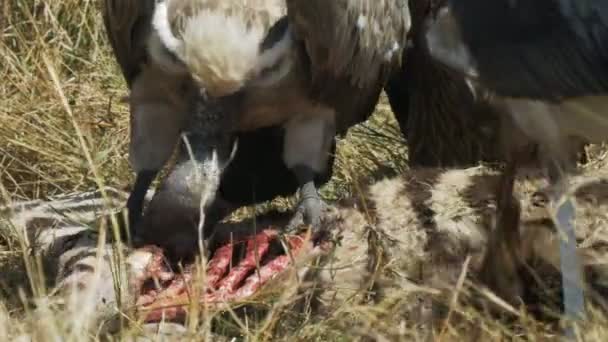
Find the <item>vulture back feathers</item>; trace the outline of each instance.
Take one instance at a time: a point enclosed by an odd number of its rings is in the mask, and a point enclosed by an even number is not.
[[[310,96],[315,100],[334,108],[337,114],[336,123],[339,133],[348,127],[366,120],[375,108],[380,94],[389,77],[399,69],[411,24],[408,0],[335,0],[330,2],[322,0],[287,0],[289,22],[295,39],[303,52],[304,64],[308,66]]]
[[[517,0],[458,0],[450,2],[450,8],[460,37],[469,53],[462,62],[476,68],[481,82],[501,96],[558,100],[575,97],[604,94],[608,89],[608,2],[601,0],[537,0],[533,1]],[[440,54],[451,53],[446,50]]]
[[[408,38],[411,42],[406,46],[400,70],[392,75],[385,89],[391,106],[407,144],[409,166],[460,167],[478,165],[479,161],[495,162],[504,160],[503,147],[495,143],[500,124],[500,109],[491,103],[485,91],[472,85],[465,76],[446,69],[442,63],[431,58],[425,39],[426,29],[439,10],[445,6],[444,1],[430,0],[409,0],[412,23]]]
[[[575,165],[566,154],[571,137],[588,142],[602,142],[608,134],[608,118],[604,110],[608,101],[608,2],[597,0],[574,1],[570,0],[537,0],[533,1],[505,0],[484,1],[480,0],[450,0],[447,7],[439,12],[437,19],[429,28],[425,36],[432,56],[459,71],[465,73],[496,96],[495,101],[503,106],[528,137],[540,143],[551,164],[560,165],[556,168],[572,170]]]
[[[411,23],[407,1],[403,0],[378,0],[374,1],[358,0],[334,0],[330,6],[326,0],[287,0],[288,14],[296,39],[302,41],[310,60],[313,87],[322,93],[328,90],[331,83],[326,83],[328,79],[348,76],[354,86],[363,89],[373,86],[379,81],[378,75],[386,76],[391,68],[399,67],[403,50]]]

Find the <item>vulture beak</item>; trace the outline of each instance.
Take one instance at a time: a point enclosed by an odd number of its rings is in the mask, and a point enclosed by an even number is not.
[[[478,78],[477,66],[462,38],[456,19],[449,7],[445,6],[439,10],[436,18],[429,24],[426,33],[426,42],[430,55],[435,59],[450,68],[469,77],[474,78]]]

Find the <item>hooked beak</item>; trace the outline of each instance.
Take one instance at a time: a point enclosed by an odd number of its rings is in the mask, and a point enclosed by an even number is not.
[[[462,38],[456,19],[449,7],[446,6],[439,10],[437,16],[429,25],[426,34],[426,43],[431,57],[448,67],[471,78],[478,78],[477,66]]]

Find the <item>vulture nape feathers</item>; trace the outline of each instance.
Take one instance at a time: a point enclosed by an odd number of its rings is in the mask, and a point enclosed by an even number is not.
[[[550,198],[556,203],[564,195],[567,175],[575,165],[568,158],[570,138],[575,137],[592,143],[604,141],[608,132],[608,0],[448,0],[448,7],[440,12],[436,21],[428,27],[427,42],[433,56],[455,70],[464,73],[494,94],[497,102],[504,106],[516,125],[532,139],[539,143],[546,159],[551,185]],[[580,273],[572,224],[573,215],[572,204],[567,199],[556,208],[558,225],[569,237],[561,244],[561,264],[564,283],[564,303],[566,314],[573,316],[584,313],[584,299],[580,284]]]
[[[235,190],[235,184],[249,185],[243,179],[251,172],[273,189],[250,201],[259,201],[287,192],[295,185],[300,188],[301,201],[291,226],[303,221],[318,231],[323,204],[317,192],[318,183],[326,181],[331,170],[331,153],[335,147],[334,136],[369,118],[389,75],[399,68],[410,24],[408,5],[406,0],[119,0],[105,0],[105,16],[106,28],[115,54],[131,91],[131,129],[130,160],[137,173],[136,182],[127,205],[133,226],[143,235],[152,226],[171,226],[178,230],[183,222],[195,226],[204,220],[204,214],[215,215],[221,211],[223,196],[232,197],[233,203],[245,204],[249,199],[242,197],[250,188]],[[178,142],[180,146],[176,164],[155,195],[145,216],[140,223],[144,194]],[[273,162],[272,171],[259,163]],[[242,146],[260,142],[262,147]],[[284,165],[277,165],[277,153]],[[242,169],[254,163],[252,171]]]

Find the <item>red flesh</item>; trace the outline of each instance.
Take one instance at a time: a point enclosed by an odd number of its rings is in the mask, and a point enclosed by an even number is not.
[[[213,306],[225,302],[244,300],[253,295],[265,284],[271,279],[285,270],[291,263],[291,257],[287,255],[280,255],[270,260],[263,259],[268,255],[271,242],[277,238],[278,234],[276,230],[267,229],[245,240],[226,244],[216,250],[208,264],[206,272],[206,292],[197,302]],[[145,322],[157,322],[164,318],[167,321],[181,321],[185,318],[189,304],[191,300],[187,285],[193,280],[191,266],[181,276],[177,277],[163,290],[159,293],[148,293],[141,295],[137,302],[143,314]],[[232,269],[228,270],[233,256],[235,243],[247,242],[245,257]],[[291,255],[297,255],[304,245],[305,239],[299,236],[291,236],[287,240]],[[260,269],[256,270],[257,261],[260,263]]]

